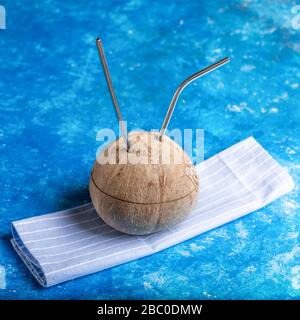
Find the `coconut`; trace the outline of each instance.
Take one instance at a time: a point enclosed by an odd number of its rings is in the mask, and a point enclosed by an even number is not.
[[[130,147],[127,151],[126,144],[122,137],[111,143],[98,154],[91,173],[89,189],[92,202],[97,213],[106,223],[115,229],[124,233],[139,235],[150,234],[168,228],[182,221],[195,206],[199,187],[198,180],[194,167],[190,159],[180,146],[170,138],[164,135],[161,142],[158,138],[158,133],[150,132],[134,132],[129,134],[128,139]]]

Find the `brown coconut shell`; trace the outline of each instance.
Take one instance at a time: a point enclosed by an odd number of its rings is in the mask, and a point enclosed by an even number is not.
[[[163,136],[163,140],[159,142],[157,133],[143,132],[129,133],[130,148],[127,152],[123,137],[113,142],[98,155],[93,167],[91,174],[89,188],[92,201],[95,209],[101,218],[108,224],[117,230],[125,233],[141,235],[155,232],[174,225],[183,220],[196,204],[198,191],[198,179],[192,162],[182,148],[167,136]]]

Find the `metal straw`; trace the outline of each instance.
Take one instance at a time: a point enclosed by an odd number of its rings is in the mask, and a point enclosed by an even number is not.
[[[230,58],[226,57],[219,61],[194,74],[182,82],[176,90],[173,96],[166,115],[164,119],[163,124],[160,130],[159,135],[159,140],[161,141],[164,134],[166,130],[174,110],[176,104],[180,95],[184,88],[188,85],[193,81],[203,76],[212,71],[229,62],[230,62]]]
[[[102,65],[110,95],[115,109],[119,123],[123,138],[126,144],[127,150],[129,150],[129,143],[126,129],[124,125],[124,121],[122,115],[116,96],[112,83],[109,71],[104,52],[101,40],[97,37],[96,42],[97,46],[99,55]]]

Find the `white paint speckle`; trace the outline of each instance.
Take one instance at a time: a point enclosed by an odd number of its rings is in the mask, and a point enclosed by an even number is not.
[[[253,65],[246,64],[242,66],[241,69],[242,72],[249,72],[257,68]]]
[[[299,233],[297,232],[291,232],[287,233],[287,238],[290,239],[297,239],[299,235]]]
[[[242,222],[239,222],[235,224],[235,225],[237,232],[237,236],[240,238],[245,239],[247,238],[249,233],[248,232],[246,228]]]
[[[224,83],[223,82],[219,82],[217,85],[217,89],[223,89],[224,87]]]
[[[203,295],[207,297],[211,297],[211,293],[210,295],[209,293],[205,291],[204,290]]]
[[[145,289],[152,289],[153,287],[151,283],[146,281],[143,283]]]
[[[194,243],[190,244],[190,247],[193,252],[197,252],[205,249],[205,247],[200,245],[195,244],[197,243]]]
[[[287,100],[288,98],[289,97],[287,92],[285,92],[280,95],[276,97],[272,100],[273,102],[277,103],[282,100]]]
[[[300,253],[300,247],[295,247],[289,252],[288,252],[276,255],[273,260],[273,262],[277,262],[279,264],[285,264],[289,263],[292,259]]]
[[[274,107],[273,106],[270,110],[270,113],[278,113],[278,108]]]
[[[252,265],[253,266],[248,266],[245,270],[245,272],[249,273],[254,272],[256,271],[256,267]]]
[[[221,48],[217,48],[212,51],[215,53],[219,54],[223,51],[222,50]]]
[[[293,289],[298,290],[300,289],[300,265],[295,265],[294,262],[300,260],[298,259],[300,252],[300,246],[295,246],[291,251],[282,253],[275,256],[271,261],[269,267],[270,267],[267,276],[272,279],[272,281],[276,282],[280,281],[285,280],[290,282]],[[290,267],[291,264],[294,264],[294,266]]]
[[[295,201],[291,200],[287,200],[283,202],[285,203],[284,204],[285,208],[293,209],[295,210],[300,207]]]
[[[231,112],[243,112],[241,111],[246,110],[250,113],[253,114],[254,112],[254,110],[249,107],[248,107],[246,102],[242,102],[238,105],[234,105],[236,104],[230,105],[232,104],[227,105],[225,109]]]
[[[286,153],[290,154],[294,154],[297,152],[295,150],[289,147],[286,148]]]
[[[271,34],[275,32],[276,31],[276,27],[273,26],[273,27],[263,30],[260,32],[262,35],[269,34]]]
[[[6,271],[4,266],[0,265],[0,289],[5,289],[6,287]]]
[[[182,256],[187,257],[191,256],[191,253],[187,250],[180,250],[178,251]]]
[[[262,113],[266,113],[267,112],[266,108],[262,107],[261,110]]]
[[[165,282],[165,280],[162,275],[158,272],[154,272],[149,275],[149,278],[150,282],[148,281],[151,285],[151,282],[155,283],[159,285],[163,285]]]
[[[259,219],[264,222],[268,224],[271,224],[272,222],[272,220],[271,215],[270,215],[260,212],[259,215]]]
[[[296,42],[294,43],[294,42],[289,45],[293,51],[297,52],[295,53],[300,53],[300,42]]]
[[[230,239],[230,237],[227,233],[227,229],[225,228],[220,228],[213,230],[211,233],[212,236],[215,237],[226,239]]]
[[[207,24],[210,25],[214,24],[215,23],[214,20],[213,20],[209,17],[207,17]]]
[[[300,289],[300,265],[292,267],[291,272],[291,284],[294,290],[295,289],[297,290]]]

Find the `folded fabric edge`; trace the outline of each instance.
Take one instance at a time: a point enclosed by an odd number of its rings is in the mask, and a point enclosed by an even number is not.
[[[270,198],[268,199],[264,199],[261,204],[261,208],[269,204],[287,193],[291,191],[295,188],[295,184],[293,178],[285,168],[267,151],[253,136],[249,136],[249,137],[242,141],[228,148],[217,154],[217,155],[221,155],[225,153],[230,149],[240,144],[246,143],[249,142],[257,148],[261,150],[263,153],[265,158],[268,158],[272,160],[279,170],[278,176],[282,174],[282,176],[281,180],[286,182],[285,183],[281,189],[281,193],[274,197],[271,192],[270,194]],[[246,187],[247,187],[239,178],[237,175],[236,178]],[[249,192],[253,193],[254,192],[249,189]],[[229,166],[226,167],[230,168]]]
[[[256,142],[266,155],[268,155],[279,167],[281,169],[284,176],[284,178],[287,182],[287,184],[285,190],[282,191],[282,194],[277,197],[275,197],[277,198],[271,201],[273,201],[291,191],[295,188],[295,183],[292,176],[290,174],[269,152],[253,137],[251,136],[252,139]],[[269,201],[267,204],[270,203]]]
[[[286,193],[292,191],[295,187],[295,183],[292,176],[290,174],[273,156],[253,137],[252,136],[247,139],[251,138],[257,143],[264,152],[266,154],[275,162],[276,162],[281,169],[285,176],[285,177],[288,181],[288,186],[287,184],[288,191],[286,191]]]
[[[12,238],[11,241],[12,246],[26,266],[38,282],[41,286],[46,287],[47,287],[47,283],[43,272],[41,268],[41,271],[39,271],[37,267],[31,262],[29,258],[25,253],[19,246],[16,242],[14,238]]]
[[[11,224],[11,230],[13,238],[11,239],[11,243],[13,247],[23,261],[24,263],[34,276],[37,280],[43,287],[47,287],[47,283],[45,275],[43,269],[39,263],[24,244],[23,241],[14,225],[14,221]]]

